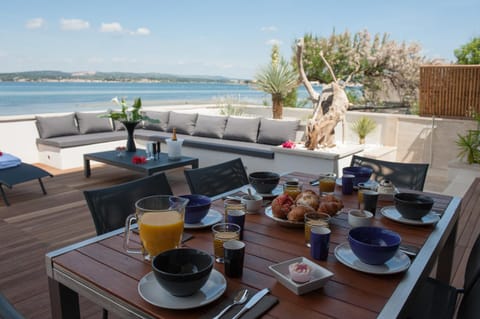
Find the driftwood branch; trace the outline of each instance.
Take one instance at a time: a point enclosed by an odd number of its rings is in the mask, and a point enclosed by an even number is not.
[[[321,94],[315,91],[307,77],[303,65],[303,39],[297,40],[297,48],[296,57],[301,81],[305,87],[314,105],[313,116],[307,123],[306,130],[306,140],[305,145],[309,150],[313,150],[320,146],[327,147],[331,147],[335,146],[335,128],[338,122],[342,121],[349,105],[348,99],[343,87],[338,82],[333,70],[328,62],[324,57],[322,52],[320,55],[328,69],[334,81],[328,85],[324,85]]]
[[[338,83],[337,79],[333,71],[333,70],[330,65],[325,58],[323,54],[323,51],[320,52],[320,58],[321,56],[322,60],[328,69],[335,83]]]
[[[318,104],[320,94],[314,90],[305,73],[303,65],[303,50],[304,44],[303,39],[299,39],[296,44],[297,46],[296,58],[301,81],[305,87],[311,99],[314,104]]]

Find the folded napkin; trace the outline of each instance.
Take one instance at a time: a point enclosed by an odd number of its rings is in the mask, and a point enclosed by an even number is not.
[[[277,298],[270,294],[267,294],[250,309],[242,315],[240,319],[254,319],[259,318],[265,313],[272,307],[278,303],[278,298]],[[233,303],[233,299],[235,295],[235,291],[231,296],[228,296],[221,302],[217,304],[206,313],[199,318],[203,319],[210,319],[220,313],[224,308]],[[245,305],[257,291],[249,288],[249,299],[244,304],[232,306],[220,319],[230,319],[234,317]]]
[[[6,153],[2,153],[2,154],[0,157],[0,169],[2,169],[19,166],[21,164],[21,160],[18,158],[10,154]]]

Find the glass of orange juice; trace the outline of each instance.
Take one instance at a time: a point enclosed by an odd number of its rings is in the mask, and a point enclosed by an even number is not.
[[[125,250],[129,253],[142,253],[146,260],[150,260],[155,256],[164,251],[171,249],[180,247],[182,235],[184,227],[184,220],[185,208],[188,202],[186,198],[164,195],[156,195],[145,197],[138,200],[135,204],[136,210],[135,214],[127,217],[125,231],[125,243],[124,241]],[[130,248],[130,237],[132,230],[132,225],[136,222],[138,226],[141,245],[141,249],[134,249]]]
[[[327,173],[325,174],[321,174],[319,180],[319,188],[320,194],[328,193],[332,193],[335,191],[336,181],[336,174],[334,173]]]

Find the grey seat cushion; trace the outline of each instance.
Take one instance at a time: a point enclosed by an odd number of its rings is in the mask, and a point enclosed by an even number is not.
[[[168,132],[172,132],[175,127],[177,133],[192,135],[194,131],[197,118],[198,114],[196,113],[182,113],[170,111],[168,124],[167,129]]]
[[[238,117],[230,116],[227,121],[223,137],[224,139],[244,141],[251,142],[257,142],[258,129],[260,121],[260,118],[256,118]]]
[[[211,116],[199,114],[198,116],[194,132],[193,133],[194,136],[200,136],[216,138],[222,138],[223,136],[227,120],[227,116]]]
[[[258,137],[258,143],[273,145],[279,145],[288,140],[295,141],[296,137],[296,132],[298,128],[300,121],[298,120],[290,121],[286,120],[282,120],[266,119],[262,118],[260,124],[259,132]]]
[[[75,112],[75,114],[78,124],[79,133],[83,134],[103,132],[108,132],[113,131],[113,126],[110,118],[102,118],[98,116],[106,113]]]
[[[40,138],[48,138],[53,137],[75,135],[79,134],[79,132],[75,122],[75,113],[63,115],[57,116],[36,116],[36,124],[39,134]]]
[[[82,134],[66,136],[61,136],[50,138],[45,139],[41,138],[37,139],[37,144],[41,144],[61,148],[66,148],[92,144],[109,142],[126,140],[127,136],[127,132],[118,132],[115,131],[111,132],[106,132],[86,134]]]

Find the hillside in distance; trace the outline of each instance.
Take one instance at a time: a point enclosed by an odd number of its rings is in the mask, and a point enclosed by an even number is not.
[[[119,72],[97,72],[93,71],[81,72],[68,72],[44,70],[45,71],[32,71],[5,73],[0,73],[0,81],[11,81],[15,82],[24,81],[81,81],[103,81],[126,82],[140,82],[144,81],[161,82],[242,82],[242,80],[235,79],[219,76],[195,75],[179,75],[159,73],[141,73]]]

